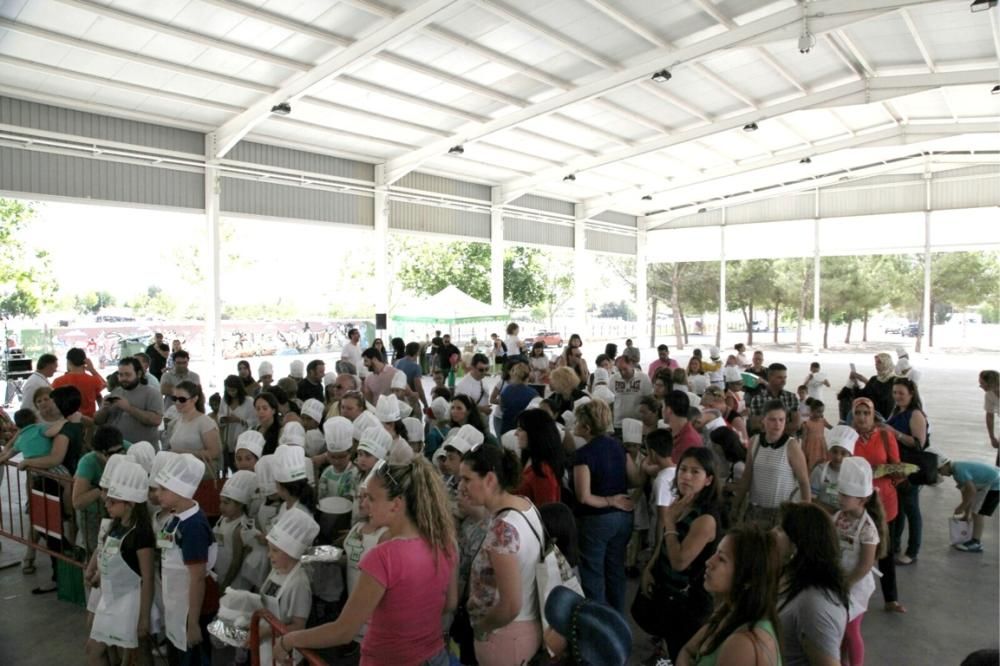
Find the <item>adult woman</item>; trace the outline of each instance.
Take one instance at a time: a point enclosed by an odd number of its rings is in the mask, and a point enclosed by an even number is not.
[[[544,532],[540,515],[528,499],[511,494],[520,483],[520,463],[513,451],[484,444],[465,454],[461,465],[459,490],[472,506],[484,506],[491,518],[483,544],[472,563],[467,606],[475,638],[476,658],[481,666],[517,666],[532,658],[542,644],[535,578],[535,566],[539,560]]]
[[[854,400],[852,406],[853,421],[851,425],[858,434],[858,438],[855,444],[854,455],[865,458],[874,470],[878,465],[899,463],[900,459],[897,439],[892,431],[876,427],[875,418],[875,406],[870,398],[862,397]],[[886,611],[905,613],[906,609],[898,602],[894,556],[890,553],[878,561],[878,568],[882,575],[881,582]],[[890,532],[895,529],[894,522],[898,517],[898,498],[895,486],[899,479],[887,476],[882,476],[872,481],[884,508],[885,518]]]
[[[657,370],[653,378],[653,394],[656,399],[662,402],[672,389],[673,384],[672,377],[672,372],[670,368],[664,367]]]
[[[483,421],[482,415],[470,397],[463,394],[455,396],[451,401],[450,414],[451,420],[449,426],[449,430],[456,430],[464,425],[470,425],[483,434],[486,441],[496,444],[497,440],[490,434],[486,425]]]
[[[261,455],[272,455],[278,447],[278,441],[282,425],[278,401],[272,393],[266,391],[258,395],[253,404],[258,423],[256,428],[265,438],[265,445]]]
[[[375,338],[371,347],[378,352],[382,362],[384,363],[388,363],[387,352],[383,340],[380,338]]]
[[[426,459],[418,455],[409,464],[393,466],[380,462],[373,469],[367,482],[366,499],[370,524],[375,528],[387,527],[388,538],[364,554],[360,563],[360,577],[337,620],[308,630],[290,632],[277,641],[274,653],[282,663],[290,663],[290,651],[295,648],[321,648],[347,644],[354,639],[362,625],[367,621],[368,627],[361,646],[362,662],[374,666],[401,666],[405,664],[426,664],[430,666],[447,666],[449,658],[442,636],[442,615],[457,607],[458,597],[456,570],[455,529],[439,474]]]
[[[928,444],[928,421],[923,409],[917,386],[908,378],[897,377],[893,383],[893,399],[896,406],[887,421],[886,427],[893,432],[898,443],[902,446],[917,450],[925,449]],[[920,486],[904,480],[896,487],[900,513],[890,532],[892,555],[896,557],[896,564],[909,565],[917,558],[921,544],[922,530],[922,519],[919,503]],[[907,544],[905,553],[900,554],[903,527],[909,524]]]
[[[774,537],[757,526],[745,525],[729,530],[706,565],[705,588],[716,597],[716,607],[709,620],[685,646],[677,661],[678,666],[713,666],[717,664],[733,664],[759,666],[773,666],[782,664],[776,631],[777,615],[775,608],[776,589],[780,568]]]
[[[995,449],[1000,449],[1000,432],[998,432],[996,423],[998,414],[1000,414],[1000,372],[993,370],[982,370],[979,375],[979,386],[985,393],[984,401],[985,419],[987,432],[991,446]],[[1000,467],[1000,450],[998,450],[996,464]]]
[[[189,381],[182,381],[173,388],[175,404],[179,417],[173,427],[170,440],[170,450],[176,453],[190,453],[205,463],[205,479],[215,478],[221,457],[221,447],[218,427],[214,421],[204,413],[204,395],[199,385]]]
[[[517,419],[517,439],[521,454],[521,463],[523,467],[522,482],[516,494],[525,496],[537,506],[561,501],[561,483],[565,471],[566,457],[560,434],[554,422],[547,413],[540,409],[530,409],[522,412]]]
[[[393,358],[392,360],[393,364],[406,356],[405,349],[406,345],[404,340],[399,337],[394,337],[389,341],[393,351]]]
[[[247,393],[245,382],[239,376],[231,375],[224,380],[224,397],[218,413],[218,421],[221,427],[221,437],[225,464],[228,470],[235,470],[235,453],[236,443],[239,435],[257,426],[257,418],[254,406],[254,401]]]
[[[253,378],[250,363],[245,360],[240,360],[237,365],[237,376],[244,387],[246,393],[251,393],[256,389],[258,382]]]
[[[715,551],[721,530],[722,497],[715,459],[709,448],[687,448],[679,462],[673,484],[677,499],[668,507],[659,509],[663,536],[657,540],[654,553],[643,573],[639,590],[632,607],[632,615],[641,628],[655,637],[663,639],[670,659],[676,660],[682,648],[705,622],[711,613],[712,599],[704,587],[705,563]]]
[[[580,387],[580,377],[572,368],[564,366],[554,369],[550,375],[550,384],[551,394],[549,398],[553,403],[555,418],[561,422],[563,411],[574,411],[574,402],[587,395]]]
[[[578,347],[567,346],[557,361],[557,368],[564,367],[573,370],[580,380],[577,385],[581,390],[586,389],[590,374],[587,363],[583,357],[582,348]]]
[[[281,418],[283,424],[289,422],[302,422],[299,416],[301,409],[296,397],[296,380],[290,377],[285,377],[280,379],[277,386],[270,387],[267,392],[271,393],[276,401],[278,414]],[[283,383],[287,388],[282,387]]]
[[[548,383],[550,364],[549,360],[545,353],[545,343],[539,340],[533,344],[529,354],[528,361],[530,368],[529,382],[535,384],[541,384]]]
[[[697,356],[692,356],[686,367],[687,383],[690,391],[701,396],[710,383],[708,375],[703,371],[701,358]]]
[[[856,371],[851,372],[849,378],[862,386],[854,391],[855,397],[866,397],[873,403],[875,411],[885,419],[893,412],[894,404],[892,393],[894,366],[891,356],[887,353],[880,353],[874,356],[875,361],[876,375],[867,379]]]
[[[529,369],[527,363],[519,362],[511,366],[509,372],[509,382],[502,390],[500,394],[500,406],[502,411],[501,428],[497,434],[501,434],[513,429],[516,425],[519,417],[531,401],[538,396],[537,392],[526,384],[529,373]]]
[[[618,442],[606,434],[611,423],[611,410],[602,400],[593,400],[576,408],[574,413],[576,420],[575,435],[584,439],[587,443],[576,451],[573,470],[574,489],[578,505],[576,509],[579,525],[581,560],[581,583],[587,598],[606,603],[620,612],[625,613],[625,557],[627,544],[631,536],[634,504],[627,492],[630,479],[638,483],[638,472],[633,461]]]
[[[848,587],[840,563],[840,550],[837,533],[828,514],[815,504],[786,503],[781,506],[779,524],[772,531],[776,539],[783,568],[778,590],[778,607],[781,635],[781,656],[784,666],[839,666],[842,642],[848,618]]]

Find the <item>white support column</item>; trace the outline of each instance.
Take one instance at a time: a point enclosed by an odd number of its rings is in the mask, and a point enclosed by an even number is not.
[[[587,322],[586,313],[586,299],[583,276],[588,269],[586,258],[586,221],[582,216],[584,207],[578,203],[575,207],[576,219],[574,225],[574,252],[573,265],[574,269],[573,282],[573,289],[574,331],[586,339],[589,333],[586,329]]]
[[[210,288],[206,303],[205,329],[204,336],[206,361],[210,370],[206,388],[217,386],[221,370],[222,354],[221,295],[220,289],[221,271],[220,246],[220,206],[221,184],[219,173],[213,157],[216,146],[216,134],[208,133],[205,140],[206,162],[204,187],[205,193],[205,211],[207,230],[208,251],[206,260],[208,265],[206,273],[210,276]]]
[[[924,215],[925,227],[924,262],[923,317],[921,322],[922,332],[918,331],[916,351],[921,351],[921,342],[926,339],[927,343],[923,350],[925,353],[930,351],[930,326],[933,315],[931,311],[932,271],[931,238],[931,202],[932,182],[930,172],[924,172],[925,186],[925,211]]]
[[[388,313],[389,290],[388,269],[388,235],[389,209],[388,188],[385,184],[384,173],[384,165],[379,164],[375,166],[374,213],[374,234],[373,241],[374,271],[374,297],[375,313]]]
[[[723,336],[726,323],[727,302],[726,289],[726,279],[727,275],[726,266],[726,208],[722,208],[722,224],[720,228],[720,284],[719,295],[718,328],[715,343],[721,350],[723,346]]]
[[[491,279],[490,283],[491,305],[498,310],[504,308],[504,277],[503,273],[505,248],[504,237],[503,207],[494,205],[491,209]]]
[[[814,268],[814,280],[813,334],[813,353],[818,354],[822,346],[822,324],[820,318],[820,289],[821,267],[820,242],[820,199],[819,190],[815,189],[814,216],[814,246],[813,250]]]
[[[636,265],[636,286],[637,318],[635,340],[642,340],[649,330],[648,279],[646,247],[647,232],[646,227],[646,221],[644,217],[638,217],[637,222],[636,253],[635,257]]]

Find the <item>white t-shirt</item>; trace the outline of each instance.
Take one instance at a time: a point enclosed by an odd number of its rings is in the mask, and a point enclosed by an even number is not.
[[[280,588],[279,609],[279,621],[288,624],[296,617],[308,619],[312,606],[312,592],[307,573],[300,565],[287,574],[283,574],[273,569],[261,589],[262,595],[276,596]]]
[[[984,401],[984,409],[986,413],[1000,414],[1000,398],[994,393],[990,391],[986,391]]]
[[[521,354],[521,341],[517,335],[507,335],[504,341],[507,349],[506,356],[515,356]]]
[[[353,365],[360,376],[364,377],[366,373],[362,359],[362,351],[359,344],[349,342],[342,348],[341,360],[349,362]]]
[[[613,411],[614,427],[620,429],[623,418],[638,418],[638,408],[642,397],[653,394],[651,379],[644,373],[636,370],[630,379],[625,379],[617,372],[612,375],[610,386],[615,395]]]
[[[650,499],[654,515],[657,507],[664,507],[669,506],[675,499],[673,488],[673,484],[677,470],[676,465],[663,469],[658,472],[652,483],[652,490]]]
[[[34,405],[33,398],[36,391],[40,388],[50,386],[48,379],[38,372],[33,372],[24,383],[22,386],[22,395],[21,408],[26,408],[36,412]]]
[[[538,620],[538,610],[535,566],[539,561],[541,547],[539,538],[544,538],[539,515],[533,508],[523,513],[515,510],[504,511],[492,519],[482,546],[472,562],[470,577],[477,579],[470,582],[470,587],[482,590],[479,595],[470,595],[469,612],[474,617],[479,617],[496,603],[497,595],[493,570],[489,563],[489,551],[500,554],[514,554],[517,559],[521,582],[521,610],[513,622]],[[488,607],[482,605],[489,601]]]
[[[477,380],[470,375],[465,375],[457,384],[455,388],[455,395],[467,395],[478,406],[485,406],[489,405],[489,391],[482,380]]]
[[[810,380],[806,383],[808,396],[817,400],[822,400],[823,389],[824,383],[827,379],[825,373],[815,373]]]

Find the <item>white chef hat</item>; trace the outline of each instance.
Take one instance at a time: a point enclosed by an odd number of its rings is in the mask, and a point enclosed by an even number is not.
[[[303,361],[297,359],[292,361],[290,365],[289,375],[294,378],[299,379],[303,379],[305,375],[304,370],[304,365]]]
[[[541,396],[536,396],[530,400],[526,409],[534,409],[539,408],[543,400]]]
[[[305,443],[305,431],[301,423],[294,421],[290,421],[281,428],[278,441],[279,445],[288,445],[300,447],[304,447]]]
[[[107,496],[112,499],[136,503],[145,503],[148,498],[148,492],[149,476],[140,464],[127,460],[127,456],[111,456],[121,458],[112,471],[110,482],[107,492]]]
[[[258,486],[257,475],[253,472],[246,470],[239,470],[232,474],[226,481],[220,493],[220,497],[225,497],[244,505],[248,504],[256,491]]]
[[[720,351],[718,347],[713,345],[709,350],[709,355],[711,359],[720,359]]]
[[[280,445],[275,452],[275,462],[274,477],[276,482],[283,483],[290,483],[307,479],[307,462],[304,448],[298,446]]]
[[[324,437],[327,450],[332,453],[341,453],[349,451],[353,444],[352,438],[353,430],[353,425],[347,418],[340,416],[329,418],[324,424]]]
[[[839,492],[850,497],[866,498],[873,493],[873,475],[871,466],[865,458],[854,456],[849,456],[842,461],[837,483]]]
[[[723,371],[724,383],[733,383],[742,382],[742,374],[738,367],[734,366],[726,366]]]
[[[263,434],[255,430],[247,430],[240,434],[237,438],[235,452],[244,449],[255,455],[258,460],[261,458],[263,449],[266,443]]]
[[[114,454],[109,456],[102,472],[99,482],[99,486],[106,489],[110,486],[114,468],[122,462],[127,461],[127,456],[119,454]]]
[[[324,434],[319,428],[306,431],[305,436],[305,452],[308,457],[319,455],[326,451],[326,446]]]
[[[380,460],[385,459],[392,442],[392,438],[380,424],[379,426],[368,428],[363,432],[359,441],[358,451],[363,451]]]
[[[898,358],[908,357],[908,352],[905,348],[901,346],[897,346],[896,349],[896,353]]]
[[[592,401],[591,397],[587,396],[584,396],[574,401],[573,406],[574,412],[578,408],[584,405],[591,403]]]
[[[293,558],[298,560],[313,543],[320,531],[318,523],[305,511],[294,509],[282,514],[267,535],[267,540],[277,548]]]
[[[621,423],[623,436],[623,443],[630,444],[641,444],[642,440],[642,433],[643,425],[640,420],[631,418],[624,418]]]
[[[413,412],[413,408],[408,402],[404,401],[398,401],[399,409],[400,419],[404,419],[410,417]]]
[[[517,453],[519,450],[519,446],[517,436],[516,429],[512,429],[502,434],[500,440],[501,445],[503,448],[508,449]]]
[[[575,415],[572,411],[566,410],[568,411],[563,412],[561,416],[565,425],[565,429],[572,432],[575,428],[576,423],[576,419]]]
[[[149,484],[150,488],[159,488],[159,483],[155,480],[159,473],[168,463],[171,460],[179,454],[174,452],[161,450],[155,455],[150,473]]]
[[[407,388],[407,376],[401,371],[397,370],[393,375],[391,379],[390,386],[390,390],[399,390]]]
[[[274,373],[272,362],[264,361],[259,364],[258,373],[258,378],[266,376],[273,376],[273,371]]]
[[[839,447],[846,450],[853,456],[858,434],[854,429],[846,425],[838,425],[829,430],[825,431],[825,443],[828,451],[834,447]]]
[[[394,395],[381,395],[378,399],[375,415],[381,423],[393,423],[400,420],[399,399]]]
[[[473,426],[468,424],[461,426],[458,431],[458,436],[462,438],[470,444],[471,448],[475,448],[483,443],[485,438],[484,434]]]
[[[317,423],[322,423],[324,410],[324,404],[315,398],[308,398],[302,405],[300,410],[302,416],[307,416],[312,419]]]
[[[353,439],[360,442],[362,434],[369,428],[376,428],[383,429],[382,423],[378,419],[371,411],[364,411],[353,421]]]
[[[390,446],[386,458],[387,463],[391,465],[405,465],[410,463],[416,455],[411,446],[406,442],[399,439],[394,439]]]
[[[594,372],[594,384],[606,384],[610,381],[610,376],[608,372],[605,368],[597,367]]]
[[[260,493],[266,497],[276,493],[275,473],[276,463],[275,457],[272,453],[261,457],[255,467],[254,472],[257,478],[257,483]]]
[[[445,441],[439,451],[443,451],[446,449],[452,449],[456,451],[462,456],[473,448],[472,444],[462,436],[456,432],[455,436],[451,437]]]
[[[334,383],[336,381],[337,373],[333,372],[328,372],[323,375],[322,384],[325,389],[329,385]]]
[[[158,473],[156,481],[160,486],[188,499],[192,498],[204,476],[205,468],[204,462],[189,453],[182,453],[168,462]]]
[[[423,425],[419,419],[412,417],[405,417],[403,421],[407,433],[406,438],[408,442],[424,442],[424,432]]]
[[[439,396],[431,401],[430,407],[435,419],[441,421],[448,418],[450,405],[446,398]]]
[[[132,444],[126,452],[127,457],[132,461],[141,465],[148,475],[151,471],[156,454],[156,450],[152,444],[146,441],[141,441]]]
[[[599,399],[612,405],[615,399],[615,394],[608,386],[603,384],[599,385],[595,385],[591,397]]]

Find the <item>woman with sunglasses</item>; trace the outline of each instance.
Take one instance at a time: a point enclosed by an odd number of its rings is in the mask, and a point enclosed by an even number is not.
[[[401,666],[405,664],[447,666],[450,659],[443,640],[442,615],[456,609],[458,601],[456,537],[446,495],[438,473],[425,458],[418,456],[406,465],[376,464],[367,481],[367,502],[370,525],[388,528],[388,539],[365,553],[360,562],[361,575],[337,620],[311,629],[288,633],[276,641],[274,654],[280,663],[291,663],[290,652],[296,648],[320,649],[349,643],[367,620],[368,626],[361,648],[363,664],[374,666]]]
[[[187,381],[182,381],[173,388],[174,405],[179,415],[172,427],[170,437],[170,450],[176,453],[190,453],[205,463],[205,479],[214,479],[221,460],[221,446],[218,427],[214,420],[204,413],[205,398],[200,385]]]

